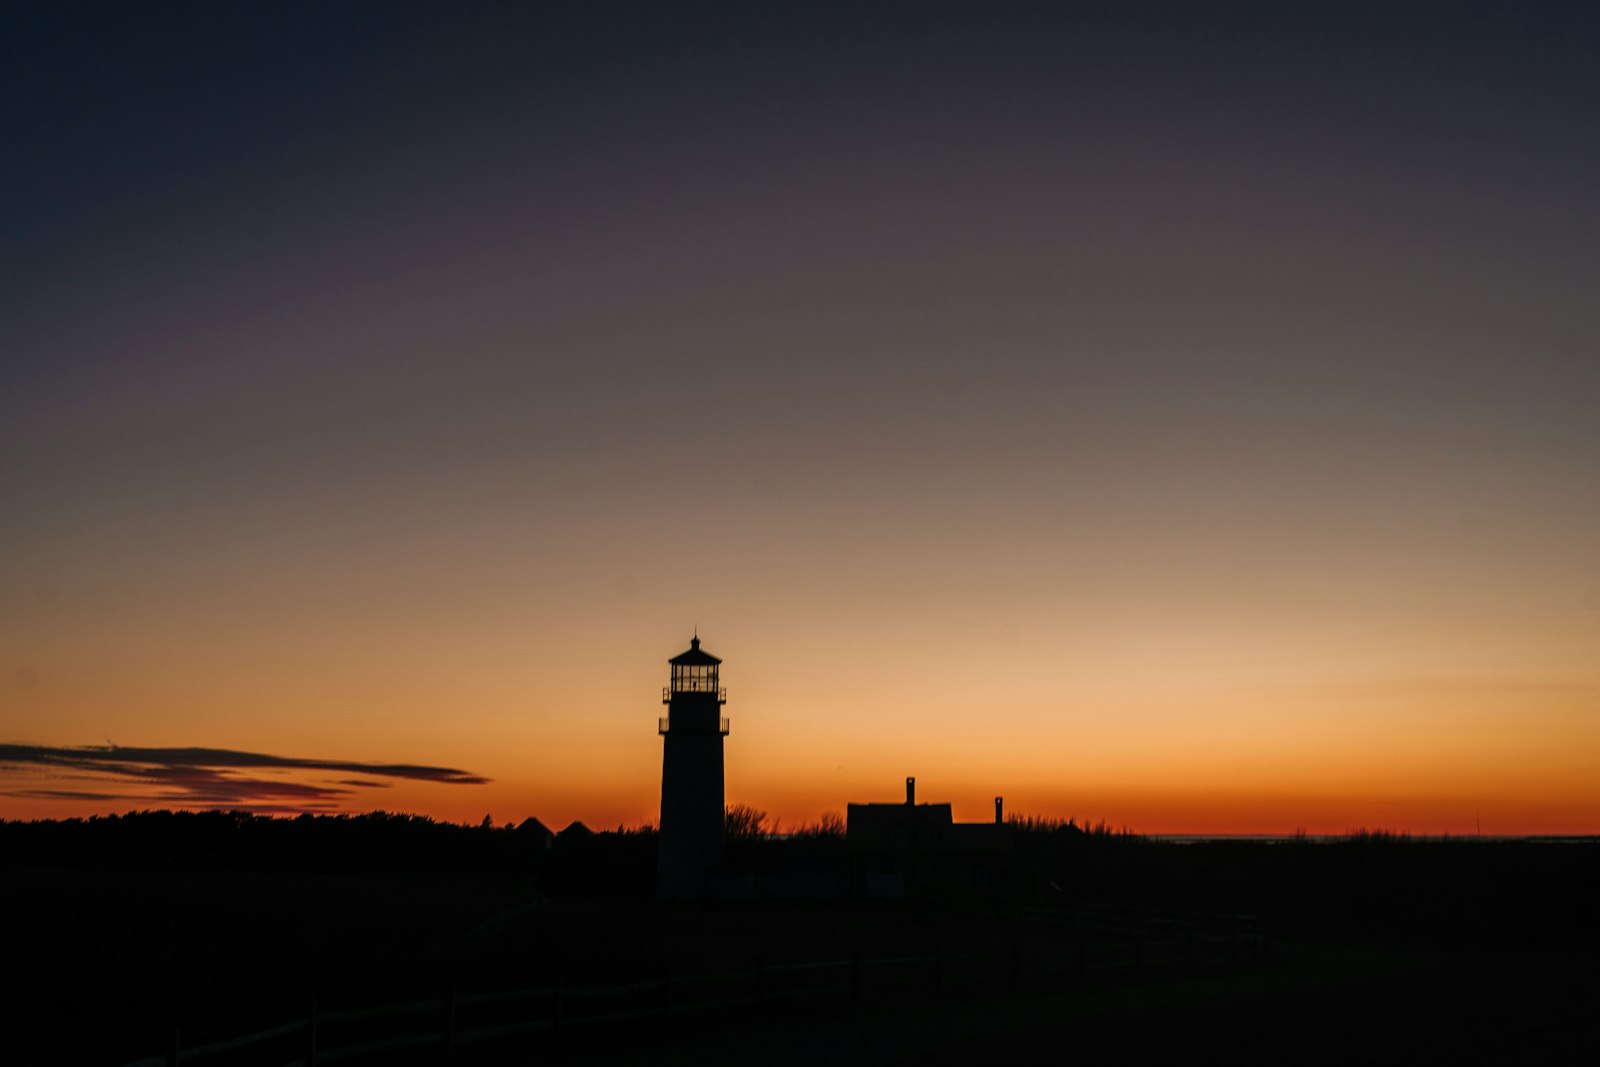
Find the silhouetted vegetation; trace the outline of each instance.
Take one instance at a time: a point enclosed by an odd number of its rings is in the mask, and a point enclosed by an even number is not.
[[[1023,835],[1067,835],[1080,834],[1104,838],[1114,837],[1128,839],[1139,837],[1130,828],[1113,828],[1103,820],[1080,828],[1074,819],[1063,820],[1058,818],[1013,815],[1006,819],[1006,825],[1012,827],[1014,832]]]
[[[145,811],[80,819],[0,824],[0,865],[45,863],[69,868],[108,865],[176,870],[223,869],[287,869],[311,872],[424,871],[528,871],[539,865],[542,856],[528,833],[508,826],[450,824],[421,816],[375,812],[358,815],[304,815],[289,819],[222,811],[199,812]]]
[[[816,822],[802,824],[789,834],[794,838],[834,838],[843,839],[847,829],[845,815],[835,812],[824,813]]]
[[[725,834],[729,841],[757,839],[767,836],[768,813],[745,804],[734,804],[726,808]]]

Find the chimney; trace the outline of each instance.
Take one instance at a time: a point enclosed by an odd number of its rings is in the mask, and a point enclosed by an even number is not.
[[[994,799],[995,821],[996,825],[1003,825],[1003,797],[997,795]]]
[[[915,804],[915,778],[909,775],[906,779],[906,799],[905,803],[910,806]]]

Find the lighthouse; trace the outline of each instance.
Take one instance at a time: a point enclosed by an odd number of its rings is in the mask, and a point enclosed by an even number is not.
[[[720,715],[727,691],[719,685],[720,659],[701,649],[697,634],[688,650],[670,659],[670,680],[662,695],[669,714],[659,719],[659,732],[664,742],[658,864],[658,896],[663,900],[700,898],[710,894],[711,872],[722,853],[725,825],[723,755],[723,740],[729,729],[728,719]]]

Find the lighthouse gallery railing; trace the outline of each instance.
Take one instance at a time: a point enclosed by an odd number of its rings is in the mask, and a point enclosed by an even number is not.
[[[658,718],[658,734],[667,734],[671,728],[670,716],[663,716]],[[729,734],[729,717],[720,717],[718,724],[717,734],[725,735]],[[709,733],[709,731],[679,726],[675,732],[682,733]]]

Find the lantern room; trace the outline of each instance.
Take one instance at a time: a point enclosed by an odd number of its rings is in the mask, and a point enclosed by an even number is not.
[[[697,694],[713,696],[719,704],[726,702],[726,692],[719,684],[719,658],[700,649],[700,639],[696,636],[691,641],[690,649],[670,659],[670,683],[663,693],[663,703],[670,703],[675,695]]]

